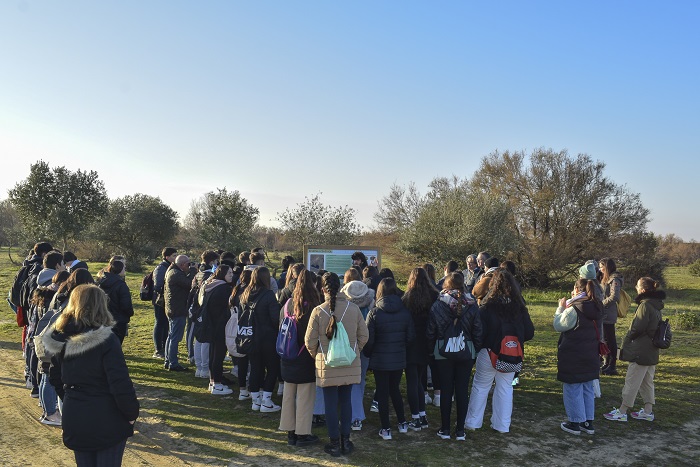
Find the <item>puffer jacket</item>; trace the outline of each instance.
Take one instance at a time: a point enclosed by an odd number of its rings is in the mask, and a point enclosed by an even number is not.
[[[348,335],[350,345],[354,347],[357,356],[349,366],[341,367],[326,367],[324,359],[324,354],[328,348],[329,341],[325,333],[327,327],[330,321],[330,304],[328,300],[312,311],[305,337],[305,344],[311,355],[315,359],[316,383],[318,387],[327,387],[360,384],[361,365],[359,356],[368,339],[368,333],[367,326],[358,306],[348,301],[340,294],[336,297],[334,313],[337,320],[342,322]]]
[[[577,317],[577,323],[572,329],[562,332],[559,337],[557,355],[558,359],[557,368],[557,379],[562,382],[571,384],[587,382],[599,378],[600,368],[599,345],[598,334],[595,327],[602,316],[602,312],[593,301],[577,300],[564,310],[559,308],[554,319],[567,313],[575,313]]]
[[[197,271],[195,268],[190,268],[189,273],[185,273],[175,264],[171,264],[166,273],[165,278],[165,309],[166,315],[170,318],[186,317],[188,312],[187,307],[188,298],[193,278]]]
[[[623,277],[618,272],[614,272],[605,284],[600,284],[603,286],[604,296],[603,301],[604,311],[603,322],[606,324],[615,324],[618,318],[617,311],[617,307],[620,297],[620,292],[623,286]]]
[[[374,370],[390,371],[406,369],[406,359],[407,347],[415,338],[415,330],[411,313],[404,306],[399,296],[395,295],[389,295],[378,300],[375,307],[369,313],[366,319],[369,337],[367,342],[363,349],[363,353],[370,358],[369,367]]]
[[[206,319],[211,323],[213,331],[212,338],[219,342],[225,342],[225,331],[226,325],[231,316],[229,304],[232,288],[231,284],[223,280],[216,280],[209,282],[205,282],[201,288],[197,298],[200,306],[207,300],[206,315]]]
[[[42,337],[45,348],[54,355],[50,372],[50,381],[63,401],[62,421],[63,441],[66,447],[80,451],[93,451],[109,448],[133,435],[134,427],[129,422],[137,419],[139,414],[139,403],[127,367],[119,340],[110,327],[103,326],[96,329],[79,330],[72,322],[62,334],[49,327]]]
[[[661,310],[665,307],[663,301],[666,297],[666,292],[659,290],[651,292],[646,292],[637,296],[634,301],[639,304],[629,329],[624,338],[620,355],[620,359],[624,361],[634,362],[640,365],[649,366],[658,364],[659,358],[659,349],[653,345],[652,340],[662,316]]]
[[[456,311],[451,308],[445,301],[447,294],[441,292],[432,307],[428,316],[428,321],[426,331],[426,339],[427,351],[435,355],[436,359],[442,359],[435,348],[437,341],[445,338],[444,334],[447,329],[453,322],[458,317]],[[479,314],[479,309],[471,295],[465,293],[460,317],[459,318],[464,334],[465,341],[471,341],[475,350],[474,359],[479,351],[483,346],[483,337],[482,320]]]
[[[120,275],[104,271],[102,277],[98,280],[97,285],[108,295],[108,308],[115,321],[119,323],[128,323],[134,312],[131,294],[128,286],[124,280]]]
[[[255,316],[255,327],[253,343],[253,352],[259,352],[262,348],[270,349],[274,352],[279,327],[280,307],[273,291],[269,289],[260,289],[248,295],[246,303],[241,300],[241,310],[248,304],[256,303],[254,312]]]

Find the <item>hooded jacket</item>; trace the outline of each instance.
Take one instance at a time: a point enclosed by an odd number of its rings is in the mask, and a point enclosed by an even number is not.
[[[93,451],[109,448],[133,435],[133,426],[128,422],[139,418],[139,403],[126,364],[119,340],[110,327],[103,326],[96,329],[78,330],[73,322],[62,333],[50,327],[42,337],[45,348],[54,355],[50,372],[50,381],[63,401],[62,424],[64,445],[70,449],[81,451]]]
[[[363,353],[370,358],[369,367],[374,370],[391,371],[406,369],[406,355],[408,345],[415,340],[415,330],[411,313],[406,309],[398,295],[389,295],[378,300],[375,307],[369,313],[366,320],[369,335],[368,340],[363,349]]]
[[[370,309],[374,307],[375,301],[375,290],[371,289],[363,281],[350,281],[341,288],[340,293],[345,295],[346,299],[357,305],[360,309],[365,320],[370,310]]]
[[[665,307],[663,301],[666,297],[666,292],[659,290],[651,292],[646,292],[639,295],[635,298],[635,302],[639,304],[636,311],[627,333],[624,338],[620,355],[620,359],[624,361],[634,362],[640,365],[649,366],[658,364],[659,358],[659,349],[653,345],[652,340],[659,323],[662,319],[662,314],[661,310]]]
[[[557,379],[564,383],[581,383],[591,381],[599,378],[600,366],[598,334],[595,327],[602,316],[602,312],[593,301],[576,300],[567,309],[558,308],[555,318],[555,329],[557,317],[562,317],[568,314],[575,313],[577,320],[574,327],[559,334],[558,347]]]
[[[209,282],[204,282],[203,287],[200,287],[200,291],[197,298],[200,305],[207,299],[206,319],[212,324],[213,333],[213,337],[217,342],[225,342],[225,331],[226,325],[231,316],[229,304],[232,288],[231,284],[223,280],[213,280]]]
[[[462,308],[459,318],[455,309],[448,303],[450,295],[441,291],[437,299],[432,306],[428,318],[426,334],[427,351],[435,355],[437,359],[442,359],[435,350],[435,346],[438,340],[443,340],[445,332],[452,322],[457,318],[461,324],[464,334],[465,341],[472,341],[476,354],[482,348],[483,342],[483,335],[481,318],[474,299],[470,294],[464,294]]]
[[[124,279],[119,275],[104,271],[102,277],[98,280],[97,285],[105,292],[108,297],[108,308],[115,321],[119,323],[128,323],[134,312],[130,290]]]

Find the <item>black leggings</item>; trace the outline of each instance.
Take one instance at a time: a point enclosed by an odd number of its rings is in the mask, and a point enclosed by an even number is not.
[[[449,432],[451,423],[450,422],[452,403],[452,397],[454,393],[457,409],[457,417],[456,424],[458,432],[464,430],[464,426],[467,412],[469,397],[468,387],[472,368],[474,362],[470,360],[467,362],[458,362],[451,360],[437,360],[436,362],[440,372],[441,392],[441,402],[440,406],[441,418],[441,429],[445,431]]]
[[[382,428],[386,429],[390,428],[388,401],[390,395],[397,417],[398,423],[406,422],[402,397],[399,387],[403,370],[394,370],[388,371],[378,370],[374,370],[375,383],[376,387],[376,397],[379,407],[379,411]]]
[[[213,339],[209,346],[209,366],[210,376],[213,381],[221,384],[223,375],[223,364],[227,349],[225,341],[225,337],[221,336]]]
[[[239,385],[241,389],[247,388],[247,379],[249,364],[249,358],[246,354],[246,356],[240,357],[237,358],[238,372],[238,379]]]
[[[425,406],[424,387],[421,381],[421,375],[426,372],[426,366],[424,365],[408,364],[406,370],[406,376],[407,396],[410,409],[412,415],[417,415],[421,412],[425,412]]]
[[[249,355],[251,368],[249,387],[249,392],[259,392],[261,387],[264,392],[272,392],[277,381],[279,369],[279,357],[275,349],[274,345],[267,346]]]

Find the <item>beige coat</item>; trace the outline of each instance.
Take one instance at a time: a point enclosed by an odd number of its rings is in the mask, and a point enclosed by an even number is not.
[[[330,317],[326,312],[330,313],[329,300],[312,311],[305,337],[305,344],[311,356],[315,358],[316,376],[316,385],[320,387],[327,387],[359,384],[361,372],[360,361],[360,352],[368,340],[368,330],[359,307],[353,303],[346,301],[344,297],[339,295],[336,300],[334,313],[336,320],[341,321],[341,317],[345,311],[342,322],[348,335],[350,345],[355,348],[357,356],[349,366],[332,368],[325,365],[323,352],[327,351],[329,341],[324,333],[330,321]]]

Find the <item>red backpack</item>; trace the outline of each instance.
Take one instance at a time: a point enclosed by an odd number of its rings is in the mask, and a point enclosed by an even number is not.
[[[523,358],[524,355],[522,346],[518,337],[514,324],[507,322],[502,322],[502,329],[503,337],[500,343],[500,349],[489,349],[492,364],[497,371],[504,373],[519,372],[522,370]]]

